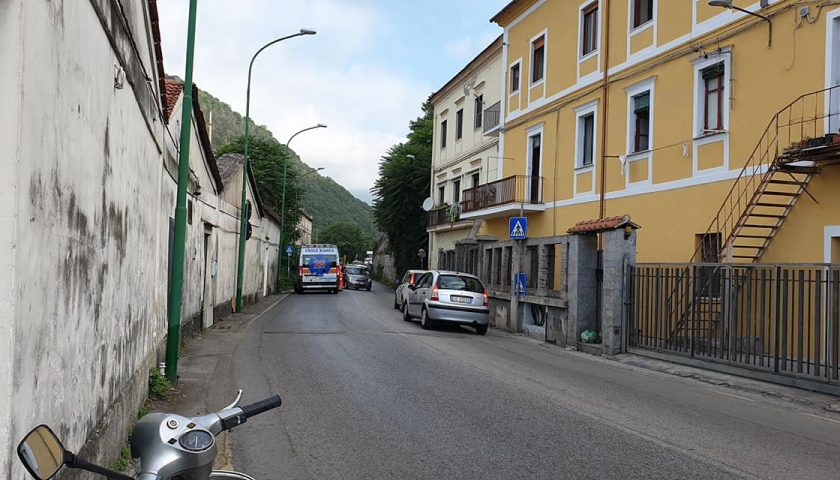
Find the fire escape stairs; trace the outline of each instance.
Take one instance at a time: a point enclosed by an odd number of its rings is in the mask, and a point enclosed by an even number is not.
[[[770,172],[765,175],[734,227],[725,245],[725,259],[735,262],[757,262],[761,258],[803,194],[807,193],[807,187],[816,173],[799,173],[789,169],[770,166]]]
[[[818,203],[808,190],[809,183],[827,165],[840,164],[840,134],[836,131],[840,115],[832,110],[840,98],[840,85],[802,95],[774,115],[713,219],[690,261],[691,265],[684,267],[682,276],[666,299],[666,319],[671,325],[671,341],[678,341],[689,333],[686,329],[690,317],[698,315],[698,309],[706,303],[704,332],[712,339],[717,333],[722,313],[709,306],[719,301],[713,293],[714,273],[710,278],[707,273],[720,271],[721,264],[705,258],[709,246],[716,242],[718,258],[732,265],[759,262],[804,193]],[[731,293],[737,297],[741,281],[736,278]],[[713,242],[715,236],[720,240]]]

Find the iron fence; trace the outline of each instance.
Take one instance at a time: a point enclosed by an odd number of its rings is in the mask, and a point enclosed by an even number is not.
[[[839,384],[838,369],[840,362],[840,265],[834,264],[639,264],[630,271],[630,308],[628,344],[630,348],[647,349],[816,381]]]

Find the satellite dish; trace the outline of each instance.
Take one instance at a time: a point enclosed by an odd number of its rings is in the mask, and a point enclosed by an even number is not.
[[[422,207],[425,212],[431,211],[434,205],[434,201],[432,197],[427,197],[423,202]]]

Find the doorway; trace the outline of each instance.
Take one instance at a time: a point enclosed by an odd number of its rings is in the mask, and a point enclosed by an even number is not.
[[[208,328],[213,325],[214,321],[213,314],[214,298],[214,281],[215,275],[213,258],[215,257],[211,248],[212,242],[212,226],[206,223],[204,224],[203,246],[203,276],[202,283],[203,287],[202,300],[202,325],[204,329]]]
[[[540,193],[541,154],[542,132],[529,136],[529,150],[528,155],[529,157],[527,169],[527,185],[526,200],[531,203],[540,203]]]

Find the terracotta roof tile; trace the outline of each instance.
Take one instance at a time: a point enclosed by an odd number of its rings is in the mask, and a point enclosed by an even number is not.
[[[174,109],[176,103],[183,90],[183,81],[177,77],[167,76],[165,79],[165,111],[164,111],[167,123]]]
[[[569,234],[589,233],[597,233],[622,228],[627,225],[629,225],[636,229],[640,228],[640,226],[632,222],[630,215],[624,215],[599,219],[589,220],[579,222],[574,226],[567,230]]]

